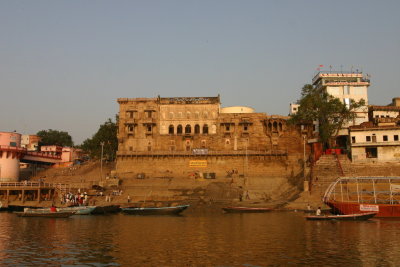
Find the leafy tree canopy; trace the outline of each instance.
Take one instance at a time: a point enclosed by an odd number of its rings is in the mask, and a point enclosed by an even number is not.
[[[65,146],[72,147],[73,145],[72,137],[68,134],[68,132],[49,129],[50,130],[42,130],[37,133],[37,134],[41,139],[39,145],[52,145]]]
[[[300,100],[296,103],[300,104],[297,114],[292,115],[290,121],[294,123],[300,124],[300,123],[317,121],[319,124],[319,136],[320,140],[324,145],[326,147],[330,147],[331,143],[331,138],[336,137],[340,129],[349,122],[355,119],[356,115],[355,111],[365,105],[365,101],[362,99],[356,103],[353,99],[347,104],[341,102],[340,99],[334,97],[325,92],[319,91],[310,84],[307,84],[303,86]]]
[[[117,129],[118,127],[117,122],[113,122],[110,118],[103,124],[102,124],[98,130],[92,137],[85,140],[80,147],[87,153],[92,157],[101,158],[101,150],[103,145],[103,156],[110,160],[114,160],[118,146],[117,133]],[[118,116],[115,120],[118,121]]]

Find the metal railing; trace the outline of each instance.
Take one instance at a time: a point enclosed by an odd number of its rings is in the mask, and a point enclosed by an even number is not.
[[[0,145],[0,150],[20,152],[26,152],[27,150],[26,148],[20,147],[8,146],[4,145]]]
[[[61,159],[61,155],[54,155],[50,154],[47,152],[28,152],[27,151],[26,156],[33,156],[45,158],[54,159]]]
[[[25,187],[29,187],[52,188],[65,188],[69,185],[68,184],[56,183],[35,182],[0,182],[0,189],[3,187],[8,187],[8,188],[12,187],[19,188]]]

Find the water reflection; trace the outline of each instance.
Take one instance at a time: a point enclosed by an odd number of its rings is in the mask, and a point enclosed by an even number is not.
[[[325,266],[400,266],[400,256],[396,253],[400,247],[400,220],[375,220],[360,222],[305,221],[302,213],[282,212],[272,212],[263,214],[192,214],[176,217],[149,216],[145,217],[120,215],[102,216],[75,216],[69,219],[21,218],[9,213],[0,213],[0,265],[47,265],[116,266],[280,266],[284,265]]]

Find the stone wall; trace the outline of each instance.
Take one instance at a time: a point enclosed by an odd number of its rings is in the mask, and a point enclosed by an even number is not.
[[[117,162],[116,170],[119,177],[124,178],[153,177],[170,178],[212,178],[214,177],[218,180],[225,180],[229,178],[250,176],[257,177],[285,177],[297,175],[301,170],[301,165],[298,160],[301,155],[292,155],[290,159],[284,155],[252,155],[196,156],[129,156],[121,157]]]

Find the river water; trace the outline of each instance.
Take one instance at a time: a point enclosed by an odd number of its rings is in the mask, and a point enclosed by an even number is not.
[[[111,215],[74,216],[68,219],[40,218],[21,218],[12,213],[2,212],[0,216],[0,266],[36,266],[40,265],[57,266],[227,266],[388,266],[400,266],[400,220],[375,219],[363,222],[315,221],[306,221],[302,212],[273,212],[258,214],[190,213],[180,216],[135,216],[119,214]]]

